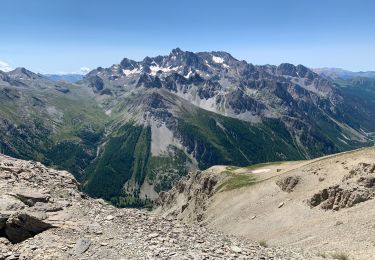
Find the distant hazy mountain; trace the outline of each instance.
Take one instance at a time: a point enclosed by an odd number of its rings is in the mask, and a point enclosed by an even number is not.
[[[258,66],[239,60],[224,52],[191,52],[174,49],[169,55],[145,58],[138,62],[126,58],[109,68],[98,68],[90,72],[78,84],[70,84],[65,81],[53,81],[45,76],[22,69],[17,69],[8,73],[0,72],[0,147],[5,153],[17,157],[38,160],[70,171],[81,180],[83,189],[94,196],[107,199],[118,205],[139,205],[140,201],[134,198],[156,198],[156,192],[170,189],[173,184],[190,170],[205,169],[213,165],[233,165],[244,166],[267,161],[295,160],[314,157],[373,144],[372,134],[375,130],[375,111],[371,86],[364,82],[367,87],[352,87],[349,81],[343,86],[319,75],[302,65],[287,64]]]
[[[323,76],[329,77],[333,79],[341,78],[344,79],[351,79],[357,77],[364,77],[375,78],[375,71],[354,72],[338,68],[315,68],[317,69],[313,69],[313,71]]]
[[[57,81],[64,81],[68,82],[73,83],[77,82],[83,79],[84,75],[78,74],[45,74],[45,76],[52,80]]]

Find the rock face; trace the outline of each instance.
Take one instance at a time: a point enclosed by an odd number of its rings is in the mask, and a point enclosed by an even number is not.
[[[24,203],[29,206],[34,206],[37,202],[48,203],[50,196],[51,195],[40,193],[34,190],[27,189],[23,189],[23,190],[16,191],[14,194],[10,194],[21,200]]]
[[[183,224],[173,217],[164,217],[154,212],[143,211],[134,209],[119,209],[112,206],[100,199],[92,199],[78,191],[78,184],[72,175],[67,172],[50,169],[37,162],[17,160],[0,154],[0,259],[21,259],[25,260],[34,259],[82,259],[232,259],[300,259],[304,258],[303,254],[280,248],[264,248],[257,243],[220,234],[201,226]],[[186,182],[180,182],[175,193],[186,194],[193,192],[199,202],[211,197],[217,180],[214,176],[203,176],[194,172]],[[174,200],[171,196],[164,193],[163,201],[172,205]],[[192,196],[189,201],[194,205]],[[203,204],[196,205],[203,208]]]
[[[329,209],[338,210],[344,208],[348,208],[353,206],[357,204],[374,198],[375,194],[375,164],[360,163],[355,167],[344,177],[339,185],[332,186],[322,190],[312,196],[308,203],[311,207],[315,207],[319,205],[322,209],[329,210]]]
[[[199,171],[190,173],[187,177],[182,178],[169,192],[161,192],[158,199],[155,202],[158,212],[162,212],[164,216],[173,217],[177,217],[189,222],[200,222],[204,220],[204,211],[206,210],[209,199],[215,191],[215,187],[219,180],[219,176],[215,174],[210,174],[207,172],[202,172]]]
[[[18,212],[15,214],[10,215],[6,221],[5,227],[3,229],[7,238],[8,238],[10,242],[14,243],[18,243],[23,241],[54,226],[48,223],[43,221],[46,217],[46,215],[42,213],[37,214],[25,211],[26,212]]]
[[[64,197],[61,193],[62,188],[73,191],[77,193],[78,184],[72,176],[68,173],[49,170],[39,163],[33,162],[17,161],[7,157],[1,157],[0,164],[0,185],[1,189],[0,198],[0,233],[12,243],[19,243],[44,231],[55,226],[50,218],[51,216],[50,212],[55,212],[63,210],[63,204],[59,200]]]
[[[281,191],[282,190],[289,193],[292,192],[296,185],[299,183],[300,179],[298,176],[287,176],[289,177],[282,178],[275,183],[280,187]]]

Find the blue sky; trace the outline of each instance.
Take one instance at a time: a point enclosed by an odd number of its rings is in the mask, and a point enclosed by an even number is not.
[[[34,71],[45,73],[66,72],[79,72],[81,67],[94,68],[98,66],[106,67],[118,62],[124,57],[140,60],[147,56],[168,54],[172,48],[179,47],[184,50],[197,51],[223,50],[229,52],[238,59],[244,59],[255,64],[276,64],[287,62],[315,67],[339,67],[356,71],[363,70],[375,70],[375,0],[257,0],[206,1],[202,0],[161,0],[157,1],[135,0],[131,1],[109,0],[104,1],[90,0],[0,0],[0,22],[1,26],[0,47],[0,62],[7,63],[11,67],[23,66]]]

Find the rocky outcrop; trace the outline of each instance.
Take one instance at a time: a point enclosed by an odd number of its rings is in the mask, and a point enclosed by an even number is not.
[[[0,196],[0,236],[4,237],[13,243],[19,243],[40,233],[50,228],[57,226],[51,218],[51,212],[55,212],[62,211],[67,203],[60,203],[59,200],[64,200],[64,196],[61,194],[62,190],[70,190],[70,194],[75,194],[79,197],[78,184],[72,176],[68,173],[51,170],[45,167],[41,163],[14,160],[9,157],[2,157],[0,161],[0,185],[1,189]],[[65,199],[72,199],[65,196]]]
[[[15,193],[10,193],[10,195],[11,195],[22,201],[24,203],[29,206],[34,206],[37,202],[48,203],[49,199],[50,199],[50,195],[46,194],[40,193],[37,191],[28,189],[25,189],[21,190],[15,191]]]
[[[278,180],[276,183],[280,188],[282,190],[289,193],[293,191],[296,186],[299,182],[300,181],[300,177],[296,176],[289,176]]]
[[[352,207],[357,204],[374,198],[375,194],[375,164],[360,163],[349,172],[349,174],[345,175],[340,184],[326,188],[315,194],[308,200],[308,204],[312,207],[315,207],[319,205],[323,209],[327,210],[331,209],[336,210]]]
[[[12,215],[8,216],[6,223],[3,229],[5,233],[7,239],[13,243],[19,243],[54,226],[44,221],[48,217],[41,212],[37,213],[33,213],[28,211],[18,212]]]
[[[204,220],[204,212],[206,211],[209,200],[215,191],[215,187],[219,180],[219,175],[213,173],[196,171],[183,178],[168,192],[161,192],[155,203],[158,208],[157,211],[161,212],[165,216],[170,216],[178,218],[188,222],[200,222]]]
[[[170,216],[164,217],[151,212],[134,209],[118,209],[100,199],[89,198],[78,190],[78,184],[69,172],[53,170],[35,162],[18,160],[0,155],[0,259],[32,259],[36,260],[45,259],[170,259],[261,259],[288,258],[299,259],[303,258],[300,254],[280,248],[264,248],[257,243],[219,234],[201,226],[183,224],[175,218]],[[217,180],[215,176],[194,173],[184,182],[179,182],[173,192],[191,197],[183,203],[186,211],[190,207],[204,208],[204,203],[213,193]],[[166,207],[172,207],[176,195],[162,193],[162,200]]]

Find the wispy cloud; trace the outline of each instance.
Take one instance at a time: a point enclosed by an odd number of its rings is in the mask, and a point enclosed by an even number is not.
[[[9,64],[5,62],[0,60],[0,70],[6,72],[13,70],[13,69],[12,66],[11,68]]]
[[[90,72],[91,69],[86,67],[81,67],[80,70],[83,74],[88,74],[86,73]]]
[[[44,74],[49,74],[64,75],[75,74],[86,75],[89,71],[90,73],[91,69],[87,67],[81,67],[78,72],[77,70],[75,71],[60,71],[52,73],[41,73]]]

